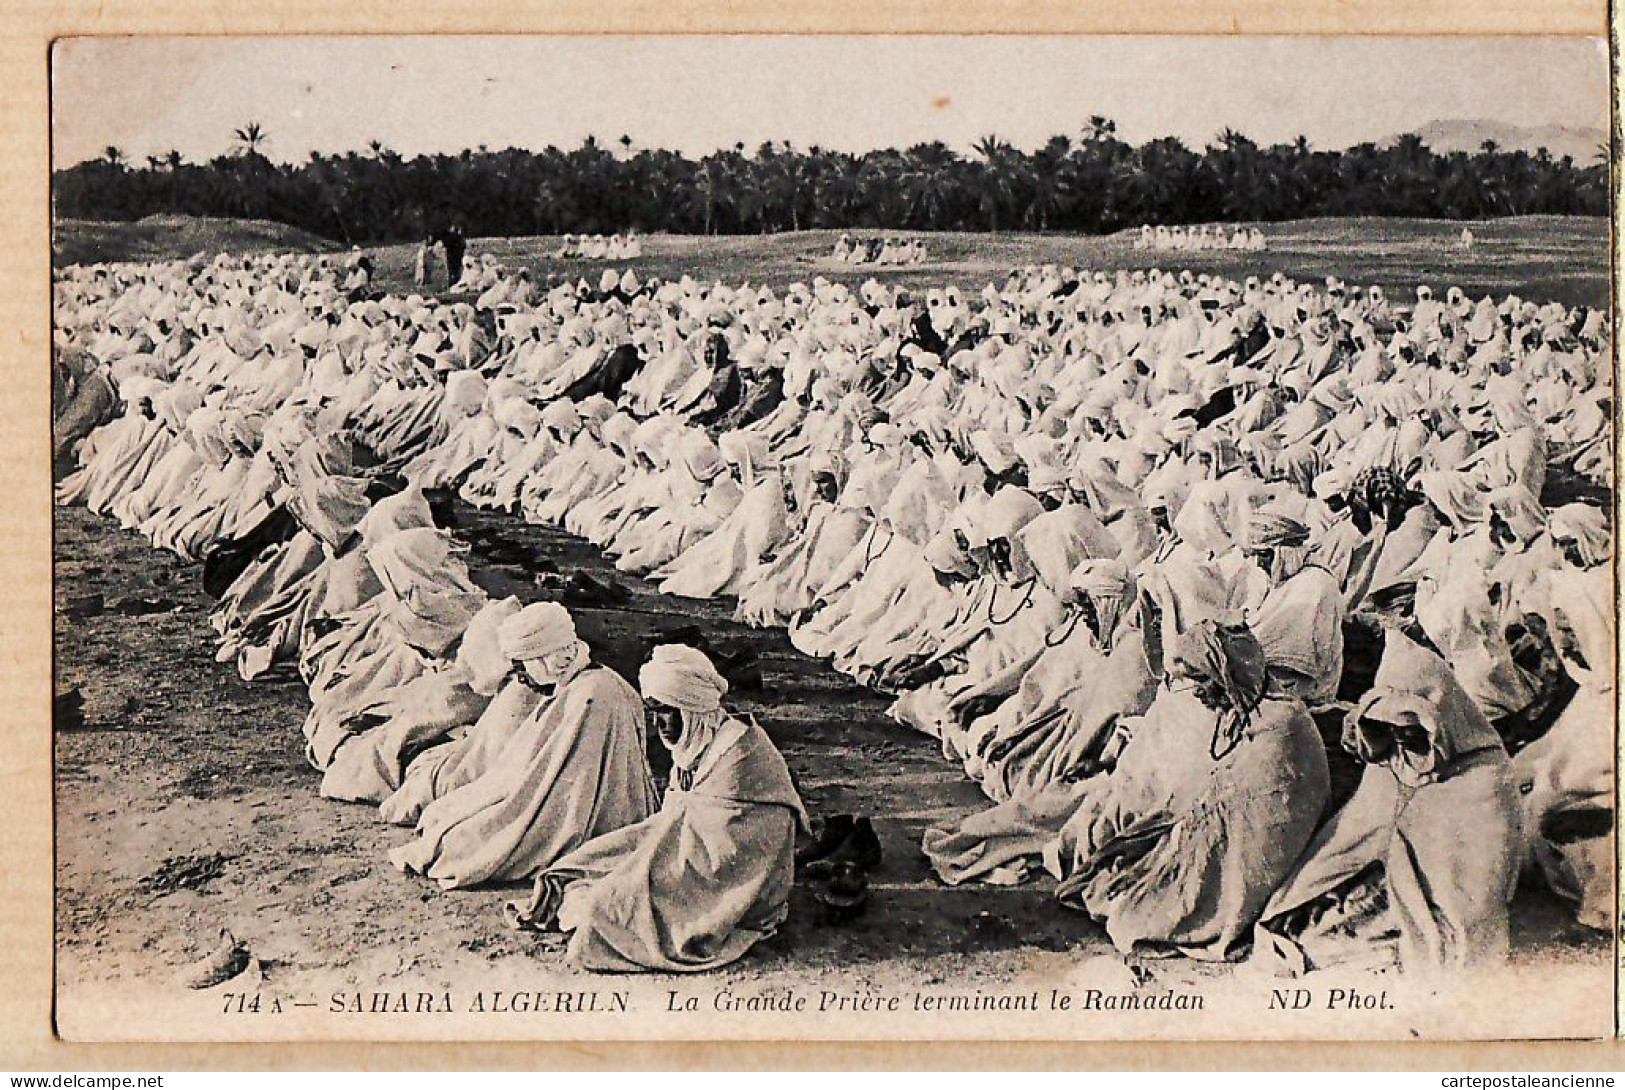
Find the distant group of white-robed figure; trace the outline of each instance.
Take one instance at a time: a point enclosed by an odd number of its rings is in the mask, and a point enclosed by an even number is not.
[[[599,234],[565,234],[553,256],[558,259],[577,259],[618,261],[636,259],[643,256],[642,240],[634,233],[605,235]]]
[[[831,258],[837,262],[856,265],[900,266],[921,264],[927,259],[927,253],[924,244],[917,238],[904,240],[891,237],[854,239],[844,231],[834,246]]]
[[[1230,230],[1224,226],[1203,224],[1190,226],[1142,225],[1134,245],[1136,250],[1176,251],[1227,250],[1257,252],[1267,249],[1267,239],[1260,229],[1237,226]]]

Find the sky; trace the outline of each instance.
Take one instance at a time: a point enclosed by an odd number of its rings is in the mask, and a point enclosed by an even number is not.
[[[61,168],[119,146],[134,163],[175,148],[194,163],[230,150],[232,130],[257,120],[271,137],[265,152],[276,161],[302,161],[312,152],[364,150],[373,138],[407,156],[477,147],[575,147],[590,133],[611,146],[627,133],[638,147],[666,147],[697,156],[742,141],[749,151],[766,139],[852,151],[940,140],[963,152],[987,133],[1029,150],[1057,132],[1075,136],[1090,114],[1109,116],[1131,143],[1171,134],[1198,148],[1229,126],[1266,145],[1305,134],[1315,147],[1332,149],[1383,138],[1442,119],[1486,119],[1523,126],[1558,124],[1607,129],[1607,55],[1603,40],[1547,38],[839,37],[590,37],[81,38],[61,41],[53,55],[53,162]]]

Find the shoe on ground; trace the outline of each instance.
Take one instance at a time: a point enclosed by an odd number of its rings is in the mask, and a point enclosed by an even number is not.
[[[838,848],[851,834],[855,821],[852,814],[837,814],[816,822],[813,837],[807,844],[797,849],[795,856],[796,865],[800,867],[826,857]]]
[[[868,872],[879,866],[883,855],[881,843],[869,817],[857,817],[854,821],[851,829],[834,850],[821,858],[809,862],[807,868],[810,875],[827,876],[838,864],[851,863]]]
[[[823,908],[826,923],[833,926],[841,926],[851,922],[864,913],[871,897],[867,876],[862,868],[851,862],[843,862],[833,865],[826,882],[814,895]]]

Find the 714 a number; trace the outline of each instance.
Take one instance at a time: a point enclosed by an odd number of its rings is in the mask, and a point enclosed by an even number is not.
[[[273,1013],[282,1013],[282,1006],[279,998],[274,996],[263,1006],[261,993],[228,993],[224,995],[224,1005],[222,1013],[226,1014]]]

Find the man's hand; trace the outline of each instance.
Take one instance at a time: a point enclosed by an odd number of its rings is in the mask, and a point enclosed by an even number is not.
[[[1004,702],[1004,698],[988,694],[983,694],[966,699],[955,706],[953,711],[961,725],[968,727],[971,723],[995,710]]]

